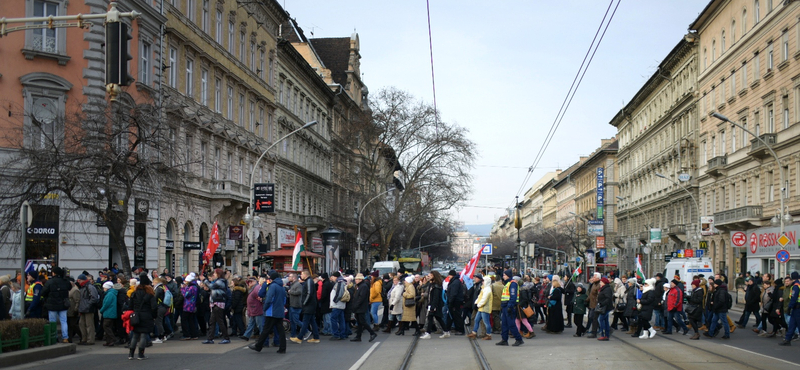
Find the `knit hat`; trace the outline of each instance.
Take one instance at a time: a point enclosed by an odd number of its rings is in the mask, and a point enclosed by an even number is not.
[[[329,277],[328,273],[323,272],[320,276],[320,278],[325,279],[329,279]]]
[[[370,273],[371,276],[376,278],[379,277],[379,271],[375,270]]]
[[[521,276],[518,276],[516,275],[512,277],[512,280],[516,281],[520,281],[522,279]]]
[[[577,283],[576,286],[577,289],[578,287],[581,288],[585,290],[585,287],[583,283]]]
[[[644,283],[652,287],[655,285],[656,281],[656,279],[654,278],[649,278],[651,279],[646,279]]]
[[[453,269],[451,269],[448,274],[450,276],[457,276],[457,274],[455,270]]]
[[[112,282],[108,281],[109,282],[105,282],[102,286],[103,289],[112,289],[114,285]]]
[[[276,272],[273,272],[269,274],[270,281],[271,280],[276,280],[280,279],[280,274]]]
[[[348,284],[352,282],[353,280],[353,276],[351,275],[347,275],[346,277],[345,275],[345,280]]]
[[[791,279],[796,280],[800,279],[800,273],[799,273],[796,271],[795,271],[791,273]]]
[[[474,274],[473,278],[477,278],[481,280],[481,281],[484,280],[483,275],[479,273],[475,273],[477,274]]]
[[[413,275],[410,275],[405,278],[405,282],[409,283],[410,284],[414,282],[414,278]]]
[[[722,285],[723,283],[721,279],[716,279],[715,281],[714,279],[714,284],[718,286]]]
[[[116,284],[113,284],[112,288],[117,290],[125,288],[124,287],[123,285],[119,283],[114,283]]]
[[[604,277],[602,279],[601,277],[601,282],[607,285],[611,282],[607,279],[609,278]]]
[[[332,277],[336,277],[337,278],[341,277],[341,275],[338,271],[334,271],[331,275]]]
[[[358,273],[355,277],[356,280],[364,280],[364,275],[362,273]]]
[[[36,280],[38,280],[38,273],[35,271],[31,271],[26,274]]]
[[[549,280],[553,280],[553,276],[554,275],[550,274],[548,276],[547,274],[547,279]]]
[[[194,281],[196,278],[194,274],[195,273],[192,273],[188,275],[185,280],[187,283],[190,282]]]
[[[503,272],[504,275],[509,277],[509,278],[513,277],[513,273],[511,269],[508,269]]]
[[[56,266],[52,268],[52,272],[53,272],[55,276],[62,277],[64,276],[64,270],[61,268],[57,266]]]
[[[698,279],[691,281],[691,285],[693,285],[697,287],[701,287],[700,286],[701,283],[699,279]]]
[[[78,281],[87,280],[87,276],[84,274],[80,274],[77,278],[76,280]]]
[[[680,280],[678,279],[673,279],[671,282],[676,285],[680,284]]]
[[[141,285],[152,285],[152,283],[147,273],[142,273],[141,275],[140,273],[139,280]]]

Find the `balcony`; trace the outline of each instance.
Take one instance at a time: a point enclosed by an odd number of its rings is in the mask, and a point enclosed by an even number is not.
[[[741,230],[759,227],[762,226],[762,206],[745,206],[719,212],[714,214],[715,227],[722,230]]]
[[[638,234],[638,239],[646,243],[649,243],[650,239],[650,235],[649,231],[643,231]]]
[[[667,235],[671,236],[684,235],[686,234],[686,225],[684,224],[674,224],[669,226],[667,234]]]
[[[748,154],[758,159],[762,159],[771,156],[770,151],[764,142],[771,147],[777,144],[777,134],[772,133],[770,134],[763,134],[759,136],[762,140],[755,138],[751,140],[751,149]]]
[[[325,223],[323,217],[319,216],[305,216],[304,219],[305,226],[310,227],[315,226],[320,227],[324,227]]]
[[[725,169],[724,169],[727,164],[727,155],[723,155],[721,156],[717,156],[708,160],[706,173],[711,176],[717,177],[725,174]]]
[[[220,180],[216,181],[213,181],[211,185],[211,198],[214,200],[234,200],[248,203],[250,196],[248,186],[229,180]]]

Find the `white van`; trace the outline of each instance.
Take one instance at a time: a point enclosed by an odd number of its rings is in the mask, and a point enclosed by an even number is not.
[[[685,288],[687,295],[691,294],[691,282],[693,276],[702,274],[707,279],[713,279],[714,275],[712,262],[710,258],[698,257],[700,258],[674,258],[665,266],[664,277],[669,281],[673,280],[674,275],[678,275],[682,278],[680,280],[686,284]]]
[[[376,261],[373,265],[372,270],[379,270],[380,277],[387,273],[397,273],[400,269],[400,263],[397,261]]]

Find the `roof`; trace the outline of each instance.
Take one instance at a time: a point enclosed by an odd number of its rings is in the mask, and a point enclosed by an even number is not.
[[[347,82],[347,76],[345,72],[349,70],[350,48],[351,37],[341,37],[339,38],[318,38],[310,39],[309,41],[327,68],[331,70],[334,82],[345,86]]]

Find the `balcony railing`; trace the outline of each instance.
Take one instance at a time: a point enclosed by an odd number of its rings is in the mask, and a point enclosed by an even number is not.
[[[745,206],[719,212],[714,214],[715,225],[720,226],[728,224],[746,222],[756,220],[760,220],[762,216],[762,206]]]
[[[324,223],[324,219],[320,216],[305,216],[305,219],[304,219],[306,226],[310,226],[314,225],[321,226],[325,226]]]
[[[674,225],[669,225],[669,230],[667,234],[670,235],[685,235],[686,233],[686,225],[684,224],[672,224]]]
[[[707,164],[708,164],[706,173],[712,176],[718,176],[724,174],[724,169],[727,164],[727,155],[723,155],[721,156],[717,156],[708,160]]]
[[[770,133],[768,134],[763,134],[759,136],[762,140],[755,138],[751,140],[751,149],[749,153],[751,155],[758,158],[762,158],[771,155],[767,147],[764,142],[771,147],[777,144],[777,134]]]
[[[238,183],[231,180],[218,180],[212,182],[211,191],[212,197],[216,199],[232,199],[247,202],[249,199],[249,190],[247,186]]]

